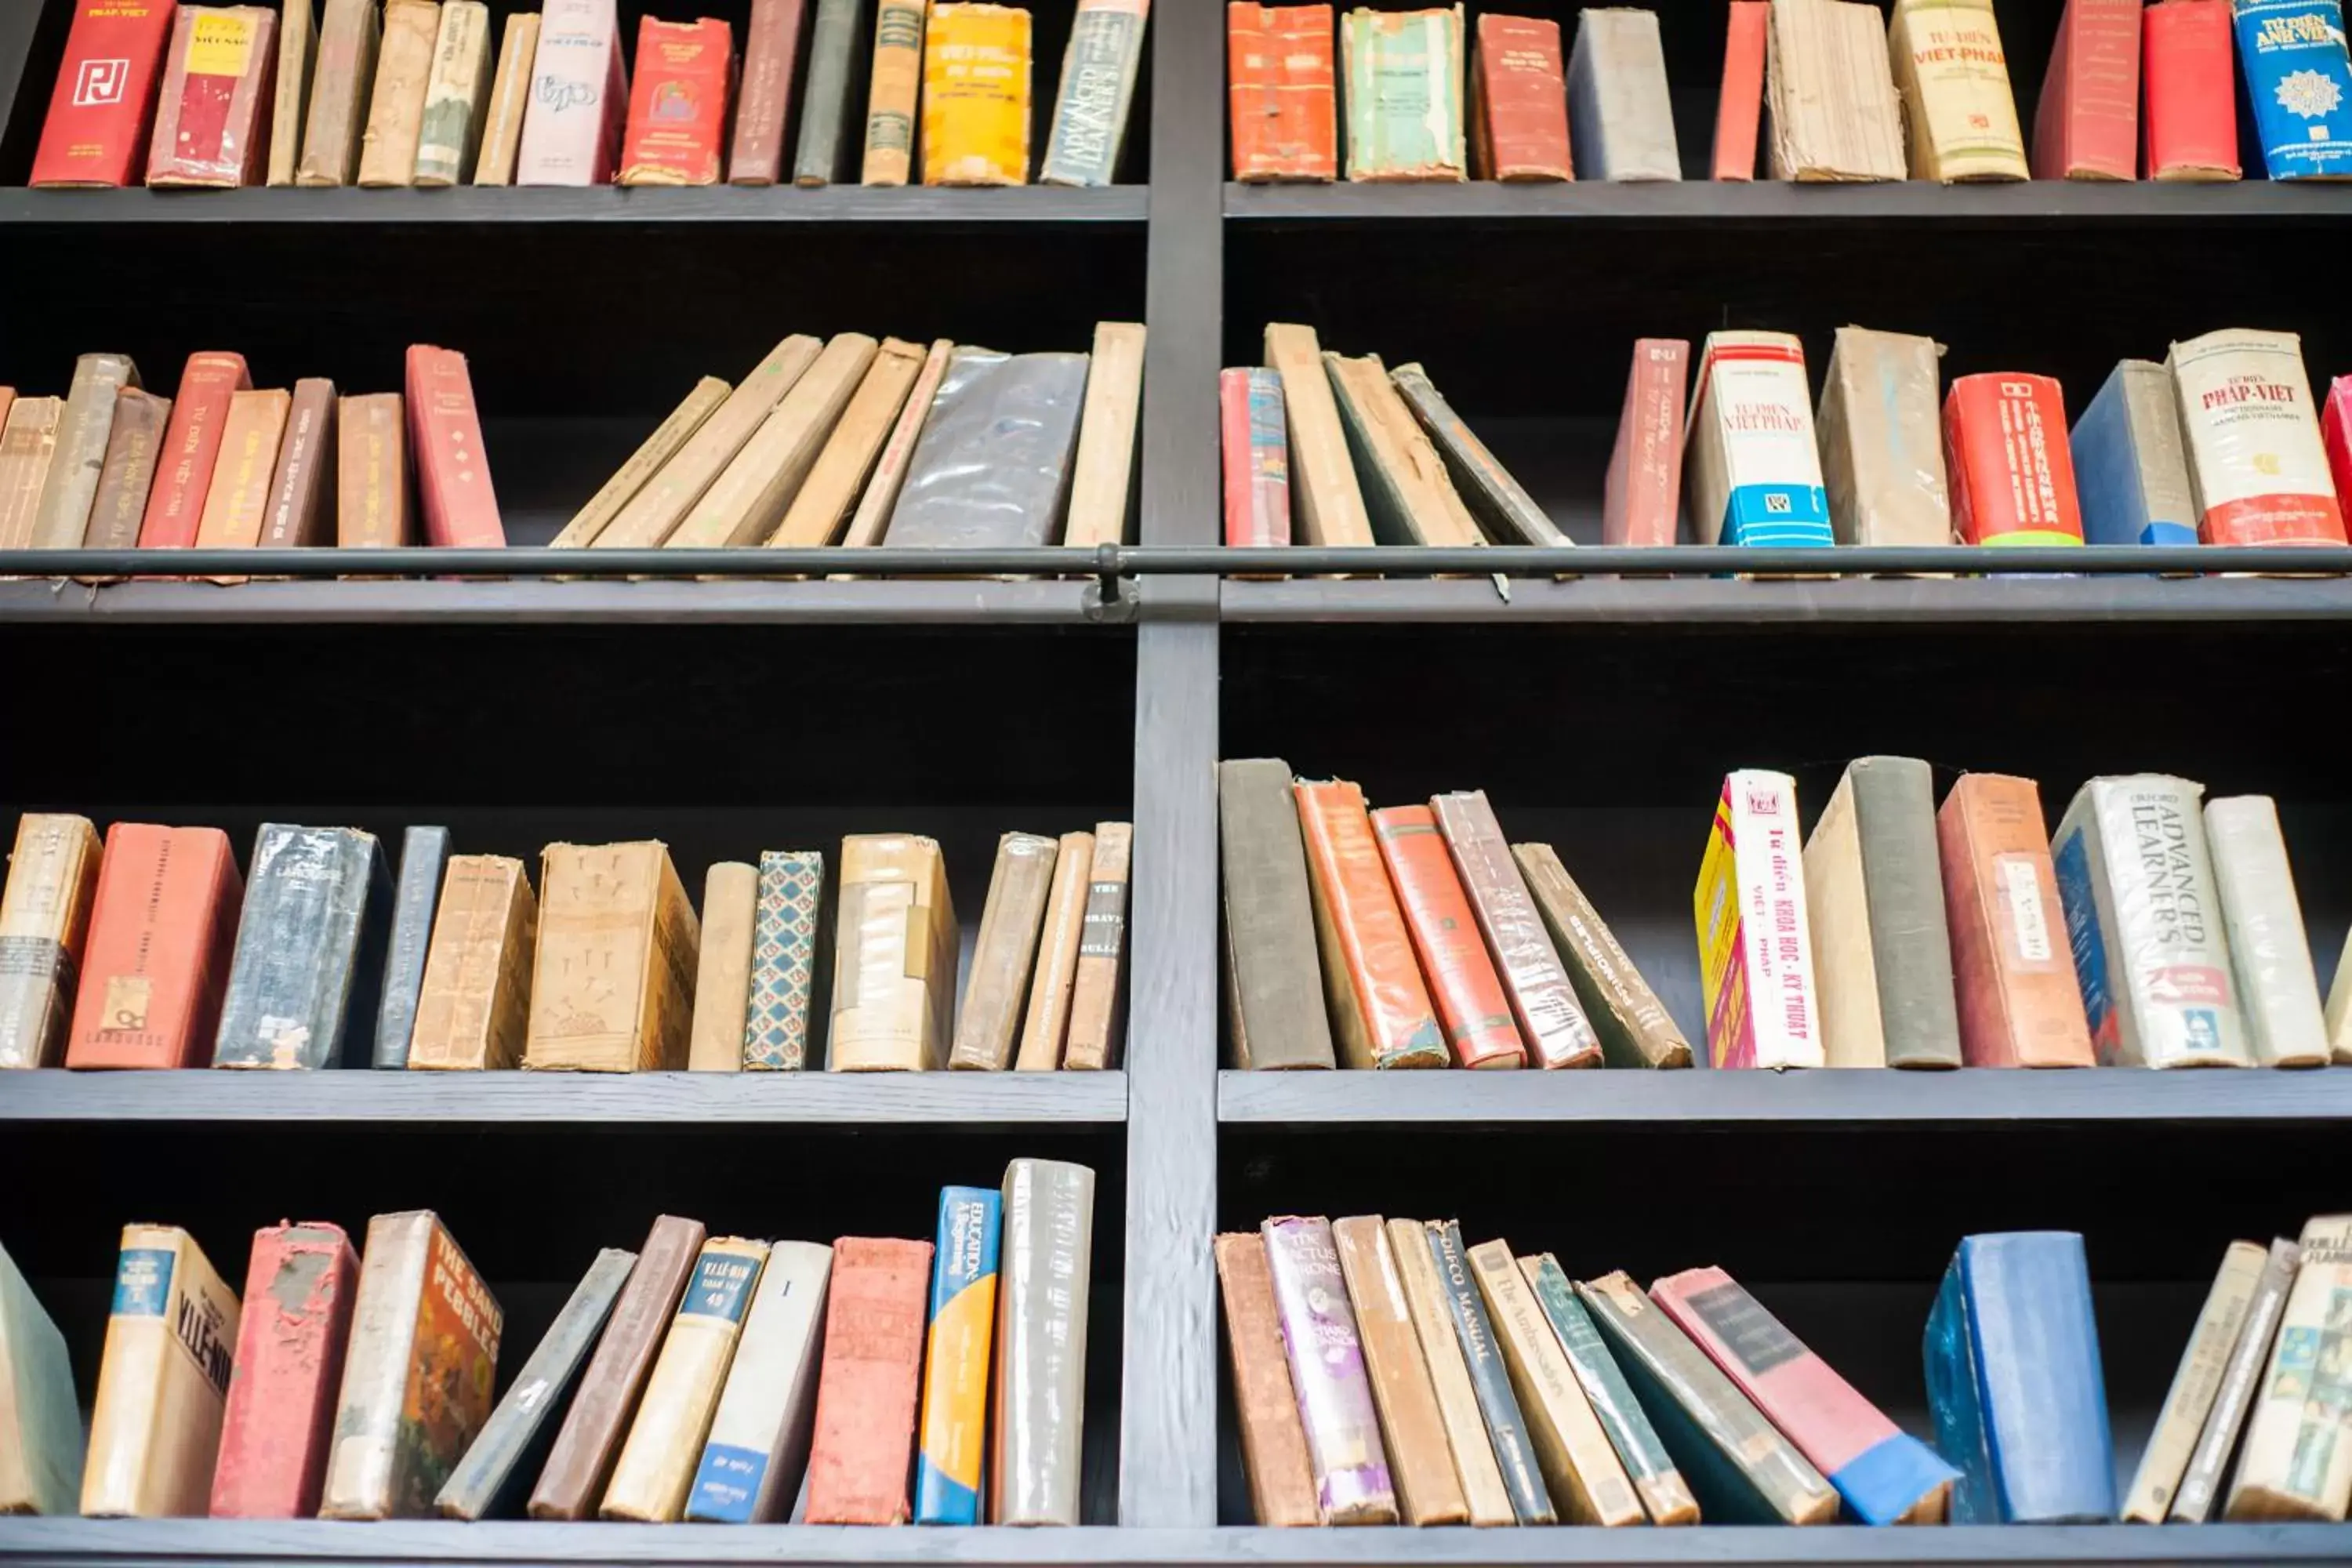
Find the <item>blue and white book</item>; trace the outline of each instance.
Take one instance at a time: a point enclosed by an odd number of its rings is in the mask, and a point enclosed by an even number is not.
[[[2268,175],[2273,179],[2352,179],[2352,68],[2340,0],[2231,0],[2237,44]]]
[[[1686,442],[1685,496],[1699,543],[1769,547],[1831,546],[1833,539],[1811,413],[1811,401],[1801,341],[1790,333],[1727,331],[1709,333],[1703,347]]]
[[[756,1283],[744,1330],[713,1418],[683,1513],[688,1521],[727,1523],[776,1522],[787,1517],[800,1490],[811,1445],[833,1248],[818,1242],[774,1242]]]

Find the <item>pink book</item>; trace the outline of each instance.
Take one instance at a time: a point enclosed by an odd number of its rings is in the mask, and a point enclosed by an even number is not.
[[[420,343],[408,349],[406,359],[406,411],[420,505],[428,543],[444,547],[502,548],[507,543],[488,463],[480,423],[465,356],[453,351]]]
[[[520,142],[514,183],[519,185],[583,186],[611,183],[615,173],[627,100],[627,86],[614,0],[546,0],[533,67],[531,90]]]
[[[2032,165],[2036,179],[2135,180],[2137,173],[2142,0],[2068,0],[2043,81],[2036,115]]]
[[[2336,492],[2348,507],[2352,507],[2352,375],[2335,378],[2322,412],[2322,434]]]
[[[1733,0],[1729,5],[1727,38],[1713,152],[1712,178],[1718,181],[1752,181],[1755,172],[1765,72],[1769,0]]]
[[[1626,396],[1604,487],[1602,544],[1609,546],[1665,546],[1676,543],[1682,463],[1687,341],[1643,339],[1636,342]]]

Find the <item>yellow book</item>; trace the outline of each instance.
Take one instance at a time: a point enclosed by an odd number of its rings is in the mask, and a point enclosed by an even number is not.
[[[954,4],[944,0],[931,7],[925,32],[921,132],[923,183],[928,185],[1018,185],[1028,181],[1032,60],[1030,12],[990,4]]]
[[[135,1224],[124,1227],[91,1417],[90,1440],[82,1482],[79,1510],[88,1517],[203,1517],[207,1510],[239,1318],[239,1303],[186,1231],[178,1227]]]
[[[766,1241],[719,1237],[704,1242],[684,1296],[658,1354],[599,1510],[604,1520],[672,1522],[679,1521],[741,1332],[742,1321],[770,1250]]]
[[[527,1032],[538,910],[523,862],[511,858],[486,855],[453,856],[446,867],[422,980],[407,1067],[411,1069],[504,1069],[520,1065]]]
[[[718,862],[708,869],[701,916],[702,931],[688,1067],[694,1071],[739,1071],[742,1069],[759,875],[756,866],[740,862]]]
[[[907,834],[851,835],[843,840],[827,1068],[833,1070],[926,1070],[943,1067],[950,1036],[960,938],[940,846],[930,838]]]
[[[1911,178],[1943,182],[2025,180],[2030,174],[2004,54],[1990,0],[1897,0],[1889,26],[1890,62],[1906,116]]]
[[[87,938],[101,855],[101,843],[91,821],[78,816],[26,813],[20,819],[0,901],[0,951],[9,960],[0,971],[0,1069],[60,1066],[75,994],[75,983]]]
[[[908,182],[912,166],[918,101],[922,81],[927,0],[880,0],[877,15],[861,174],[865,185],[902,186]]]

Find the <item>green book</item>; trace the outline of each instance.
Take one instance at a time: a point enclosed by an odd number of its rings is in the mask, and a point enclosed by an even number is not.
[[[1551,1253],[1518,1259],[1519,1267],[1563,1350],[1579,1384],[1654,1524],[1696,1523],[1700,1517],[1696,1502],[1612,1357],[1573,1287]]]
[[[862,77],[865,0],[819,0],[812,32],[810,54],[793,180],[799,186],[820,186],[843,180],[842,158],[850,142],[851,84]]]
[[[6,1252],[0,1249],[0,1516],[25,1513],[72,1517],[79,1510],[84,1446],[83,1428],[64,1339]]]
[[[1341,33],[1347,126],[1347,176],[1353,181],[1459,181],[1467,178],[1464,107],[1465,23],[1460,5],[1396,13],[1360,9],[1346,14]]]

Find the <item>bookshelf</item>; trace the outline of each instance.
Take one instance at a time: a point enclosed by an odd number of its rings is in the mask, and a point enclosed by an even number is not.
[[[0,1079],[0,1232],[66,1323],[89,1391],[115,1227],[147,1214],[184,1220],[228,1268],[250,1228],[291,1210],[357,1226],[378,1208],[440,1207],[510,1310],[509,1344],[534,1340],[584,1248],[632,1243],[664,1208],[760,1235],[929,1234],[934,1190],[1038,1153],[1097,1169],[1084,1529],[1058,1531],[0,1520],[0,1563],[654,1562],[1045,1565],[2296,1562],[2352,1558],[2352,1528],[1267,1531],[1245,1526],[1208,1238],[1282,1210],[1460,1212],[1472,1230],[1639,1272],[1721,1261],[1902,1421],[1920,1420],[1917,1335],[1941,1261],[1965,1229],[2067,1225],[2089,1237],[2122,1458],[2136,1455],[2221,1241],[2351,1205],[2352,1077],[2321,1074],[1582,1075],[1530,1079],[1222,1072],[1214,760],[1259,753],[1361,779],[1377,800],[1483,785],[1514,836],[1557,841],[1688,1029],[1696,1001],[1687,902],[1707,805],[1727,765],[1790,765],[1816,805],[1847,756],[1878,750],[2040,776],[2050,812],[2090,773],[2150,765],[2283,798],[2324,980],[2352,917],[2352,805],[2327,728],[2352,676],[2352,578],[1731,579],[1244,579],[1221,556],[1215,379],[1273,319],[1314,321],[1329,347],[1420,360],[1559,521],[1590,543],[1630,338],[1751,324],[1799,331],[1815,363],[1844,321],[1937,333],[1954,374],[2019,362],[2062,376],[2076,410],[2115,358],[2240,320],[2302,331],[2315,375],[2352,369],[2352,311],[2325,289],[2289,289],[2291,252],[2342,245],[2352,207],[2342,187],[1603,185],[1240,188],[1225,181],[1222,7],[1161,0],[1115,189],[31,193],[21,185],[63,42],[67,0],[0,3],[0,241],[22,304],[0,312],[0,370],[60,380],[73,353],[120,345],[153,373],[197,348],[233,344],[271,374],[391,387],[407,342],[443,341],[472,357],[513,542],[541,544],[698,374],[740,375],[784,331],[876,331],[1023,349],[1076,348],[1099,318],[1150,324],[1137,549],[1107,575],[1054,558],[1031,581],[940,580],[879,569],[862,580],[0,582],[0,667],[16,672],[10,749],[0,819],[33,806],[250,826],[265,818],[451,822],[461,847],[524,854],[560,836],[665,837],[686,871],[761,844],[898,825],[941,836],[969,941],[995,833],[1129,815],[1137,828],[1125,1070],[1087,1078],[778,1079],[19,1074]],[[1660,0],[1686,174],[1707,146],[1720,5]],[[2030,107],[2059,0],[2000,0],[2020,102]],[[1041,84],[1058,63],[1072,0],[1037,0]],[[300,719],[277,752],[233,737],[267,703]],[[656,15],[747,17],[749,0],[656,4]],[[1573,25],[1568,0],[1517,5]]]

